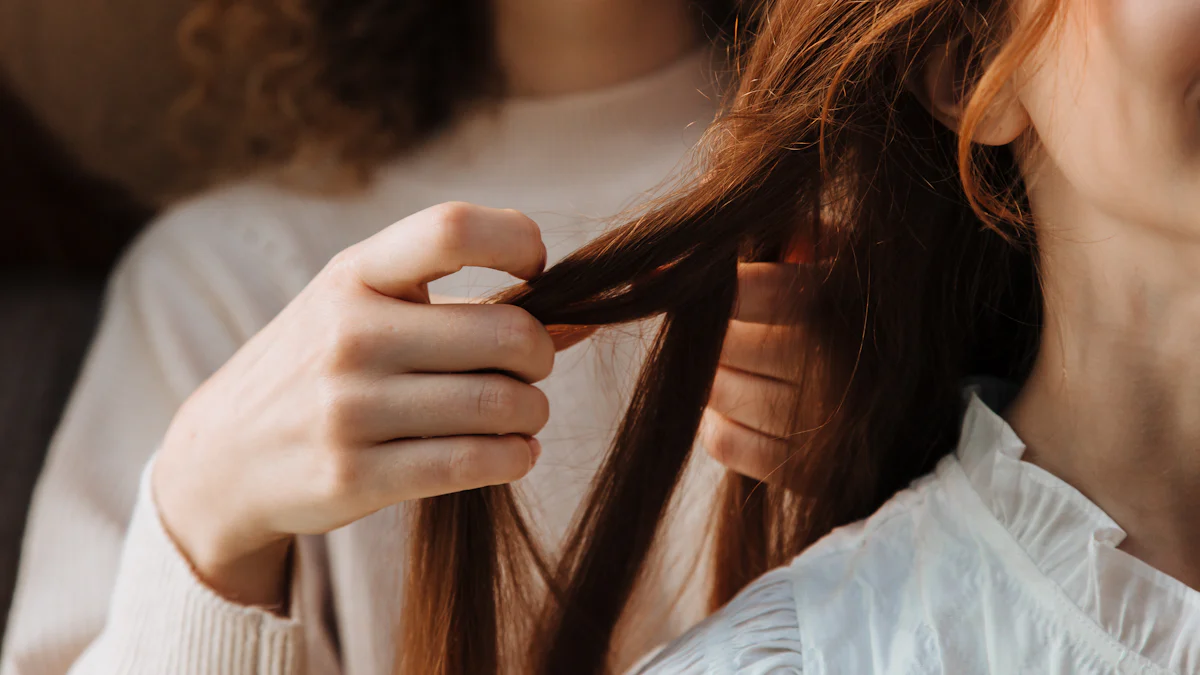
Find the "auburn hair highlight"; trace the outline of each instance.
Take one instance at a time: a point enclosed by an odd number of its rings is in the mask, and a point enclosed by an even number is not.
[[[588,675],[609,672],[613,636],[643,571],[689,457],[718,365],[724,334],[736,306],[738,261],[780,261],[799,238],[815,252],[814,282],[795,289],[793,305],[779,310],[804,324],[788,440],[794,452],[769,485],[730,475],[718,504],[712,605],[720,606],[752,579],[798,554],[835,528],[865,518],[954,449],[962,416],[961,379],[985,373],[1018,380],[1027,374],[1040,334],[1041,298],[1021,176],[1012,148],[986,148],[969,142],[993,101],[1054,26],[1059,0],[1044,0],[1017,22],[1003,0],[775,0],[764,7],[725,112],[706,138],[703,171],[696,181],[564,259],[533,280],[494,299],[522,307],[547,325],[611,325],[663,317],[625,417],[558,560],[548,561],[533,545],[510,486],[426,499],[419,504],[398,660],[402,674],[460,675],[511,672]],[[963,44],[965,116],[958,130],[946,129],[927,112],[909,86],[931,52],[949,44]],[[531,633],[497,627],[530,606]]]

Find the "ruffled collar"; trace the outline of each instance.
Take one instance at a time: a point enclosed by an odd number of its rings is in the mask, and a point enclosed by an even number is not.
[[[1162,667],[1180,673],[1200,673],[1200,593],[1117,548],[1127,535],[1118,524],[1075,488],[1046,471],[1021,459],[1026,447],[1011,427],[980,398],[990,393],[978,387],[971,387],[957,458],[979,498],[1044,576],[1058,586],[1069,600],[1123,646]]]

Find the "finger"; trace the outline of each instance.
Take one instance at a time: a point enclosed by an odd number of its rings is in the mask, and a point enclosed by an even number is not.
[[[527,280],[541,272],[546,262],[546,252],[537,223],[517,211],[488,208],[453,201],[430,208],[402,220],[354,247],[352,257],[361,280],[375,291],[396,298],[424,301],[424,284],[471,266],[492,268]]]
[[[545,326],[551,338],[555,351],[562,351],[586,339],[595,333],[599,328],[598,326],[576,325],[560,325]],[[434,294],[430,294],[430,304],[437,305],[460,304],[481,304],[489,301],[485,298],[463,298]]]
[[[727,367],[720,367],[715,378],[708,407],[733,421],[770,436],[780,437],[788,435],[798,397],[798,388],[783,382],[755,375]]]
[[[493,370],[508,373],[526,382],[536,382],[546,378],[552,370],[555,356],[555,344],[546,328],[524,309],[507,305],[405,305],[382,300],[375,314],[388,319],[363,329],[372,331],[370,336],[352,343],[362,354],[360,363],[343,364],[349,367],[376,367],[390,374],[405,372],[443,373]]]
[[[513,434],[534,435],[545,426],[549,413],[549,405],[545,394],[535,387],[503,375],[489,374],[409,375],[383,378],[354,390],[339,404],[338,413],[332,416],[338,437],[361,443],[377,443],[406,438]]]
[[[734,319],[746,322],[769,324],[794,323],[804,297],[803,289],[810,280],[810,268],[803,266],[781,263],[741,263],[738,272],[738,293]]]
[[[791,382],[796,377],[805,353],[805,329],[799,326],[784,326],[731,321],[728,328],[721,354],[721,364],[754,374]]]
[[[365,500],[377,509],[402,502],[509,483],[525,476],[533,466],[538,452],[534,447],[537,441],[518,435],[501,436],[465,436],[397,441],[372,447],[357,454],[354,460],[358,481],[356,485]]]
[[[780,469],[790,458],[793,448],[783,441],[757,432],[738,424],[711,409],[705,411],[698,438],[700,445],[718,462],[734,472],[760,480],[767,481],[774,477],[782,478]]]

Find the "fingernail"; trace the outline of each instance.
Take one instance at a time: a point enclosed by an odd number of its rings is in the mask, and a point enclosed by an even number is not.
[[[531,453],[531,468],[537,464],[542,452],[542,447],[539,441],[535,438],[530,437],[528,441]]]

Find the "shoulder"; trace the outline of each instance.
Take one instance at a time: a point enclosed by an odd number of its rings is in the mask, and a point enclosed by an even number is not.
[[[374,223],[362,223],[355,215],[363,200],[353,198],[333,199],[299,193],[263,180],[246,180],[208,191],[172,205],[145,229],[126,252],[113,275],[109,303],[126,301],[155,310],[186,302],[201,302],[212,310],[235,309],[244,316],[231,317],[239,324],[239,332],[253,333],[290,301],[337,252],[357,242]]]
[[[207,191],[173,205],[162,213],[137,240],[125,257],[121,270],[169,261],[203,273],[207,269],[224,274],[239,274],[250,271],[270,272],[296,268],[311,269],[351,242],[341,245],[341,232],[328,224],[338,219],[331,201],[303,194],[263,181],[243,181]]]
[[[905,602],[908,591],[923,573],[918,540],[923,545],[936,510],[929,502],[936,499],[937,479],[930,476],[897,495],[869,518],[838,529],[819,541],[786,566],[773,570],[748,586],[725,607],[647,660],[637,675],[688,675],[712,672],[749,673],[802,673],[804,663],[823,664],[828,649],[871,652],[871,626],[879,628],[880,612],[890,613]]]
[[[767,574],[748,586],[723,608],[653,655],[631,671],[631,675],[700,675],[713,672],[730,673],[802,673],[802,654],[796,601],[790,568],[781,568]]]
[[[897,494],[866,519],[838,528],[807,549],[785,568],[799,602],[799,626],[806,639],[825,645],[854,645],[868,626],[891,623],[893,617],[906,613],[904,609],[932,572],[949,561],[962,562],[968,552],[959,546],[954,526],[946,521],[942,479],[936,473],[922,478]],[[940,551],[937,560],[925,553],[930,550]]]
[[[898,494],[865,520],[837,529],[795,558],[785,571],[796,599],[798,631],[808,648],[805,659],[823,672],[888,673],[924,673],[939,662],[936,634],[939,626],[972,605],[979,561],[975,544],[945,492],[945,474],[957,460],[949,456],[934,474],[926,476]]]

